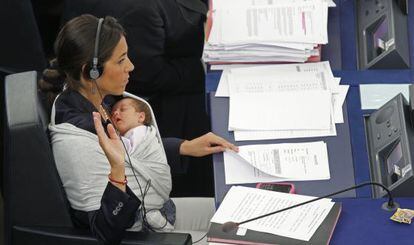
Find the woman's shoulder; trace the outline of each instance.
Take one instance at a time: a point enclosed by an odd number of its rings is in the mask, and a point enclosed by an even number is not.
[[[66,90],[58,96],[55,102],[54,108],[55,112],[55,124],[69,123],[79,128],[86,130],[95,134],[95,130],[93,124],[92,112],[96,110],[92,103],[84,97],[78,92],[73,90]]]

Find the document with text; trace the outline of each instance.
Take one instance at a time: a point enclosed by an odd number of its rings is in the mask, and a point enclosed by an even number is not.
[[[226,195],[223,201],[211,220],[211,222],[222,224],[229,221],[239,222],[288,207],[313,199],[314,197],[270,191],[253,188],[238,186],[233,186]],[[312,236],[327,216],[334,204],[330,199],[322,199],[293,209],[240,225],[241,228],[254,230],[306,241],[309,241]]]
[[[327,21],[328,7],[326,2],[320,1],[297,1],[288,3],[285,1],[275,5],[241,6],[235,5],[238,7],[216,9],[213,13],[213,19],[220,20],[215,27],[213,24],[212,32],[217,32],[216,40],[212,37],[209,38],[209,42],[216,43],[239,43],[243,41],[273,41],[315,43],[326,44],[328,40],[327,31]],[[244,20],[245,24],[240,24],[240,20]]]
[[[239,153],[228,151],[224,152],[225,180],[226,184],[256,183],[258,182],[295,181],[314,180],[329,179],[330,177],[328,156],[326,143],[319,141],[320,142],[300,143],[288,143],[260,145],[247,145],[239,147]]]

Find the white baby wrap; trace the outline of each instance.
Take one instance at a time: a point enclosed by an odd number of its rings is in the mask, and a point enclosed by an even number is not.
[[[99,144],[97,135],[68,123],[55,124],[54,115],[54,105],[52,111],[52,118],[49,127],[54,155],[57,168],[71,206],[76,210],[87,211],[98,210],[104,190],[108,183],[108,175],[110,172],[110,165],[102,149]],[[148,127],[147,133],[143,141],[132,150],[130,157],[132,168],[127,162],[125,165],[125,171],[128,181],[128,186],[141,201],[142,199],[142,194],[134,175],[132,167],[143,191],[149,180],[150,182],[150,187],[145,197],[145,206],[148,211],[154,209],[159,210],[168,199],[172,187],[170,170],[162,144],[161,139],[156,126],[155,120],[153,120],[153,126]],[[159,211],[147,213],[147,219],[150,224],[155,227],[161,227],[165,225],[166,221]],[[133,228],[137,230],[141,229],[141,223],[137,221]],[[174,228],[169,224],[162,230],[170,230]],[[125,95],[141,100],[140,98],[129,94]]]

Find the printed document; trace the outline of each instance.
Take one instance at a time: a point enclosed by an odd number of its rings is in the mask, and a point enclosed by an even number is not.
[[[233,82],[236,84],[240,82],[239,78],[245,78],[246,76],[251,77],[255,77],[259,79],[263,76],[267,77],[272,76],[274,77],[273,82],[279,82],[279,80],[284,80],[287,82],[291,80],[298,80],[298,78],[303,77],[309,84],[309,77],[320,76],[312,79],[318,79],[318,82],[326,86],[330,86],[330,84],[334,84],[339,85],[339,80],[337,83],[331,80],[335,79],[332,73],[329,62],[323,62],[300,64],[269,65],[228,65],[225,67],[219,66],[215,66],[215,68],[224,68],[216,93],[217,97],[230,97],[229,86],[230,80],[237,79]],[[235,74],[229,78],[229,74]]]
[[[236,8],[226,9],[228,8],[216,9],[213,13],[213,19],[216,25],[213,25],[212,32],[219,32],[216,36],[216,41],[211,35],[208,42],[215,43],[238,43],[248,41],[272,41],[293,42],[316,43],[326,44],[328,40],[327,35],[327,3],[322,1],[294,2],[287,3],[286,1],[276,5],[264,5],[248,7],[244,6],[239,6]],[[245,20],[244,24],[240,24],[240,20]]]
[[[248,145],[239,147],[239,154],[229,150],[224,153],[225,180],[226,184],[234,184],[283,181],[294,181],[315,180],[330,179],[330,174],[326,142],[312,142],[310,143],[292,143],[260,145]]]
[[[237,141],[280,139],[313,137],[336,136],[336,130],[335,123],[343,123],[344,121],[342,108],[349,88],[349,85],[340,85],[340,79],[333,76],[329,63],[328,61],[315,63],[275,65],[242,65],[214,66],[215,69],[223,69],[222,75],[216,92],[216,96],[221,97],[230,97],[229,108],[229,130],[234,130],[234,136]],[[291,113],[301,113],[304,108],[300,105],[307,105],[307,112],[312,114],[316,117],[320,111],[317,111],[318,106],[308,104],[317,102],[295,94],[303,91],[328,91],[331,95],[330,101],[325,101],[326,105],[330,105],[330,116],[325,118],[325,125],[329,125],[329,127],[321,128],[294,128],[290,129],[280,128],[276,128],[276,123],[274,129],[257,129],[261,125],[257,125],[251,128],[236,128],[233,121],[242,119],[244,124],[249,120],[254,119],[253,115],[245,112],[250,110],[249,106],[254,106],[258,115],[267,114],[270,108],[271,115],[281,107],[289,108]],[[254,98],[258,96],[265,100],[265,95],[271,92],[292,92],[286,101],[280,101],[276,104],[272,102],[266,103],[273,106],[271,108],[257,104]],[[277,114],[279,120],[290,120],[290,114],[288,119],[282,114]],[[301,122],[305,124],[307,119],[303,117]],[[243,98],[239,97],[243,94]],[[295,115],[299,117],[302,115]],[[242,113],[238,115],[234,114]]]
[[[229,221],[239,222],[288,207],[292,206],[296,204],[314,199],[314,197],[295,194],[290,194],[240,186],[233,186],[226,195],[223,201],[211,220],[211,222],[222,224]],[[240,225],[239,227],[254,230],[292,238],[305,241],[309,241],[317,229],[329,213],[334,204],[330,199],[323,199],[318,201],[295,208],[273,215]]]

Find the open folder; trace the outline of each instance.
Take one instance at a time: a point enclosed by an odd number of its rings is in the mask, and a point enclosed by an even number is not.
[[[236,234],[237,230],[232,231],[228,233],[222,232],[222,224],[212,223],[209,230],[207,234],[208,240],[210,242],[222,243],[237,244],[281,244],[279,245],[288,244],[329,244],[330,240],[340,214],[341,208],[341,204],[336,202],[328,215],[309,241],[304,241],[290,238],[252,230],[248,230],[244,236],[240,236]]]
[[[329,199],[324,199],[256,220],[242,224],[238,230],[236,229],[227,233],[222,231],[222,224],[228,221],[241,222],[245,220],[298,204],[311,199],[313,197],[262,190],[239,186],[234,186],[228,193],[211,221],[211,225],[209,230],[207,236],[209,242],[233,244],[328,244],[340,214],[342,204],[333,202]]]

